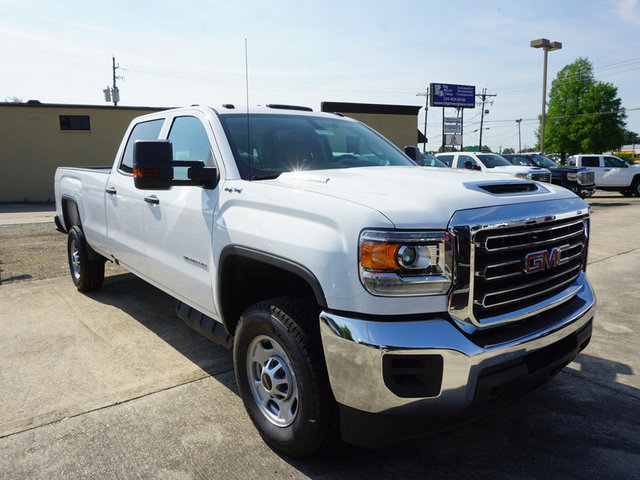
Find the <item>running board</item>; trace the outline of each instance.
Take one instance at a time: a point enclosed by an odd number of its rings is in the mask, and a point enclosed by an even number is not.
[[[176,315],[187,324],[191,328],[220,346],[231,349],[233,345],[233,337],[229,336],[222,324],[187,305],[179,300],[176,306]]]

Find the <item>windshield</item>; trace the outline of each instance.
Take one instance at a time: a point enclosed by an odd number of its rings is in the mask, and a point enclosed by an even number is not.
[[[511,166],[512,164],[502,157],[498,155],[492,154],[478,154],[477,157],[487,168],[491,168],[503,166]]]
[[[447,165],[445,164],[440,160],[434,156],[430,154],[423,153],[422,152],[421,157],[420,165],[424,166],[437,167],[447,167]]]
[[[550,159],[544,156],[537,154],[533,154],[531,157],[532,161],[536,166],[546,168],[544,167],[549,167],[553,168],[558,167],[558,165]]]
[[[239,114],[228,115],[219,115],[230,143],[241,177],[246,180],[257,180],[278,177],[283,171],[316,170],[376,166],[415,166],[415,163],[389,142],[366,126],[339,118],[324,118],[302,115],[258,114],[250,115],[250,125],[247,129],[247,116]]]

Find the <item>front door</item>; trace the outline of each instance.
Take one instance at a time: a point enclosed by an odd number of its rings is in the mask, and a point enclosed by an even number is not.
[[[604,156],[603,159],[604,166],[603,181],[603,185],[612,186],[630,186],[631,180],[629,177],[626,163],[616,157],[608,156]]]
[[[174,186],[168,191],[145,191],[147,201],[144,205],[144,227],[146,240],[149,277],[180,299],[212,317],[217,313],[214,308],[212,279],[214,274],[212,252],[214,214],[217,210],[219,190],[193,186]],[[201,113],[195,111],[192,115],[178,116],[172,119],[168,137],[172,144],[174,161],[204,161],[207,166],[215,166],[209,134],[205,126],[209,123]],[[175,167],[174,179],[186,179],[187,168]]]

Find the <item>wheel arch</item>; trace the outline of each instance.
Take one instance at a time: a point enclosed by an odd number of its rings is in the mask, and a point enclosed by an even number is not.
[[[68,233],[73,226],[77,226],[82,230],[82,224],[78,205],[75,199],[71,197],[67,196],[62,196],[62,210],[64,227]]]
[[[288,259],[258,250],[236,245],[228,245],[221,252],[217,273],[217,281],[218,297],[223,324],[229,335],[233,336],[240,316],[245,309],[259,301],[280,296],[299,296],[313,301],[323,308],[327,307],[326,299],[320,283],[315,275],[306,267]]]

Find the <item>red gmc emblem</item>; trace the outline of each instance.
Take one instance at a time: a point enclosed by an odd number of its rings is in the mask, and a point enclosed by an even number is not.
[[[570,246],[569,243],[561,246],[552,248],[550,252],[546,250],[530,253],[525,256],[525,273],[529,274],[541,271],[567,263],[569,259],[567,258],[561,258],[562,252],[568,250]]]

